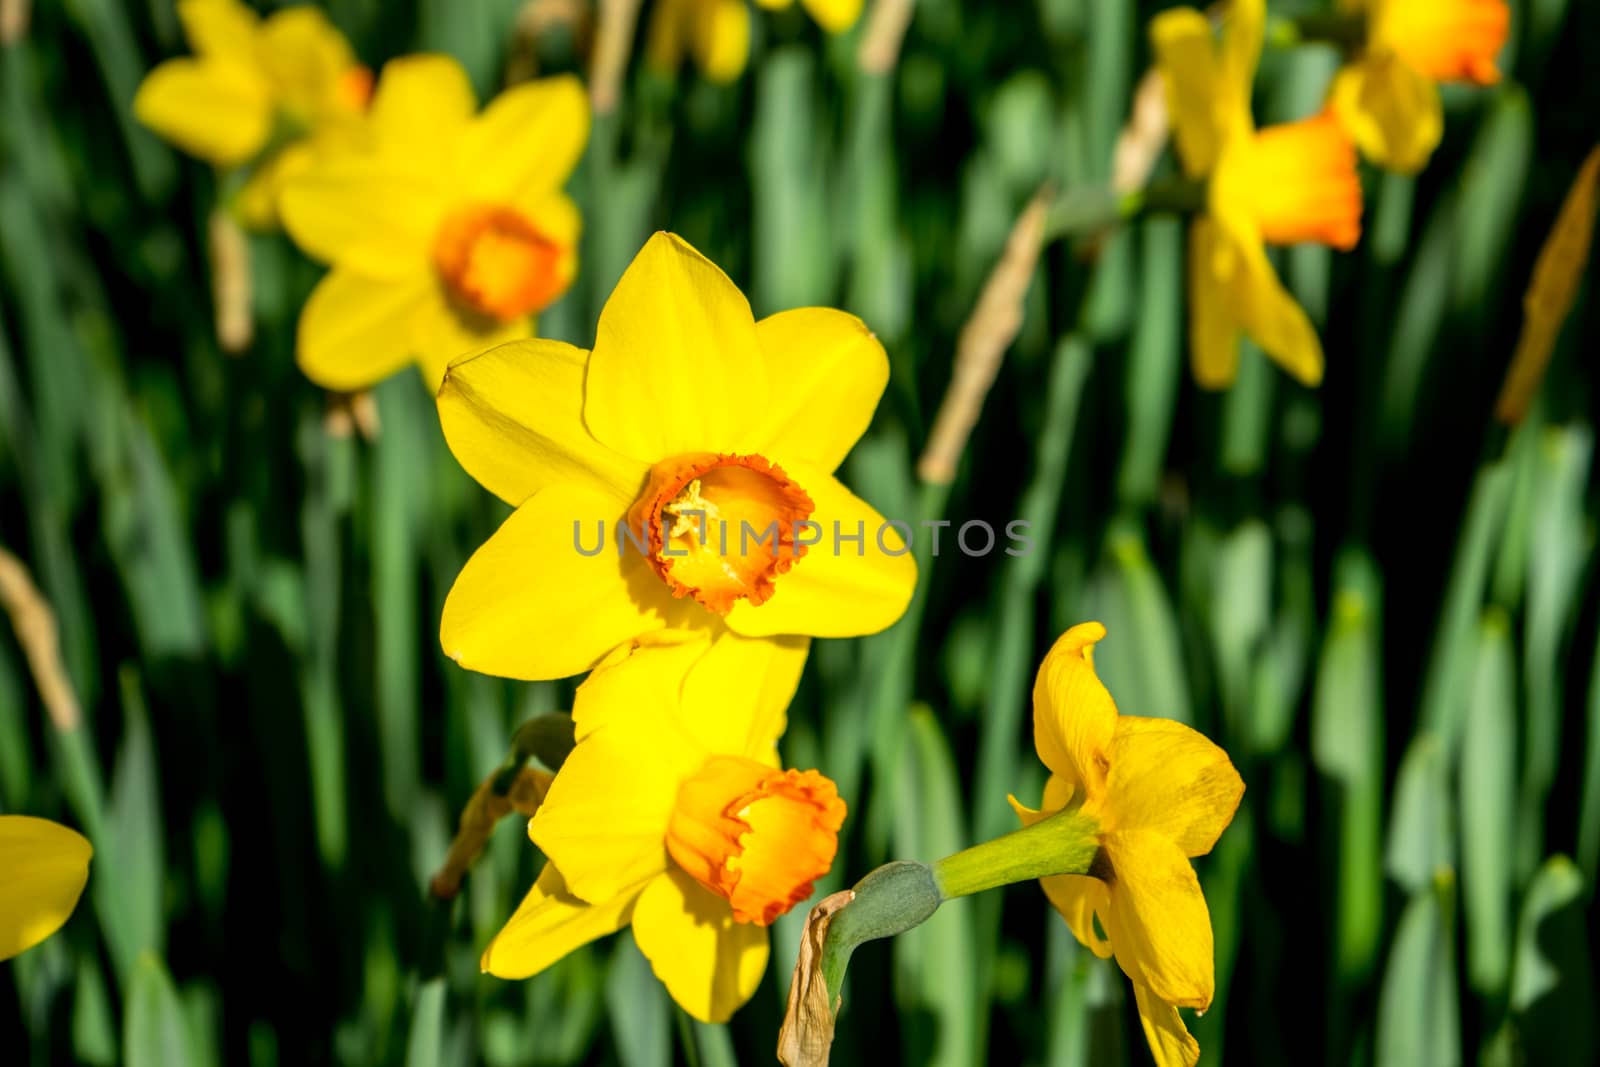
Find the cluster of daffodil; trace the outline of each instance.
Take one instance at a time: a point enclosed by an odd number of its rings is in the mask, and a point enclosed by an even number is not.
[[[748,61],[751,35],[750,0],[657,0],[653,7],[647,35],[647,56],[652,65],[670,73],[678,68],[686,51],[692,56],[701,72],[712,82],[731,82],[743,72]],[[859,19],[863,0],[800,0],[801,4],[824,31],[835,35],[849,29]],[[795,0],[753,0],[763,8],[775,10],[792,7]]]
[[[178,11],[194,56],[169,60],[148,74],[134,102],[139,119],[183,149],[244,180],[233,203],[237,215],[257,228],[280,224],[309,256],[331,267],[302,311],[297,340],[298,362],[308,377],[329,390],[360,391],[412,362],[435,389],[452,357],[534,333],[536,315],[566,291],[575,274],[580,215],[562,188],[587,142],[588,104],[577,79],[557,76],[503,91],[480,112],[466,74],[454,59],[424,54],[387,63],[376,83],[339,32],[314,7],[289,7],[262,21],[238,0],[179,0]]]
[[[1330,87],[1327,105],[1318,116],[1257,130],[1251,115],[1251,93],[1266,26],[1266,0],[1231,0],[1223,10],[1219,40],[1208,17],[1189,7],[1164,12],[1152,22],[1151,37],[1158,66],[1165,78],[1176,148],[1186,176],[1205,185],[1205,207],[1190,227],[1190,348],[1195,377],[1203,387],[1229,386],[1236,376],[1241,332],[1297,379],[1310,386],[1321,382],[1324,361],[1320,341],[1308,317],[1278,279],[1264,246],[1316,242],[1348,252],[1360,240],[1362,203],[1356,148],[1380,166],[1411,174],[1424,166],[1443,133],[1438,83],[1456,80],[1488,85],[1497,79],[1495,58],[1507,38],[1509,14],[1504,0],[1345,0],[1354,37],[1362,43]]]

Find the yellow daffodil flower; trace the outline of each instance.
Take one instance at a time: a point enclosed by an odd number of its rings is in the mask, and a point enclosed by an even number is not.
[[[1365,156],[1380,166],[1403,173],[1415,173],[1424,167],[1442,136],[1443,120],[1437,84],[1456,81],[1489,86],[1499,80],[1496,58],[1509,34],[1509,10],[1504,0],[1347,0],[1345,7],[1365,13],[1366,43],[1360,59],[1340,70],[1331,88],[1330,104]]]
[[[1034,729],[1037,754],[1051,772],[1039,812],[1010,799],[1025,826],[1072,806],[1099,823],[1100,851],[1087,875],[1060,875],[1041,879],[1043,890],[1081,943],[1103,958],[1113,955],[1133,984],[1143,1027],[1158,1067],[1193,1067],[1200,1050],[1177,1012],[1178,1005],[1204,1011],[1213,997],[1213,939],[1207,906],[1189,858],[1206,854],[1233,818],[1245,786],[1224,751],[1191,728],[1171,720],[1120,715],[1092,666],[1092,647],[1106,635],[1100,623],[1084,623],[1060,636],[1041,666],[1034,689]]]
[[[0,960],[9,959],[38,944],[59,929],[72,914],[86,884],[92,848],[82,834],[54,822],[29,816],[0,815]]]
[[[140,85],[132,109],[142,123],[186,152],[227,171],[253,163],[252,175],[235,204],[244,221],[261,228],[276,223],[276,197],[285,181],[310,167],[317,155],[346,138],[366,107],[372,84],[371,71],[357,63],[346,40],[318,9],[310,6],[288,7],[263,20],[238,0],[178,0],[177,11],[193,56],[169,60],[156,67]]]
[[[1207,180],[1206,209],[1190,226],[1189,283],[1191,357],[1196,379],[1205,388],[1231,385],[1237,372],[1239,335],[1242,331],[1303,384],[1318,385],[1323,373],[1323,352],[1313,325],[1279,279],[1266,254],[1265,245],[1315,241],[1348,251],[1359,239],[1362,198],[1353,146],[1331,114],[1256,130],[1250,110],[1251,85],[1261,50],[1265,11],[1263,0],[1237,0],[1230,4],[1219,49],[1205,15],[1191,8],[1170,9],[1152,20],[1152,37],[1157,63],[1165,79],[1177,150],[1187,176]]]
[[[532,334],[535,315],[565,292],[575,273],[579,213],[562,187],[585,147],[589,123],[588,101],[577,79],[565,76],[525,83],[500,94],[475,118],[476,102],[466,74],[455,60],[444,56],[415,56],[392,61],[382,71],[361,148],[337,154],[287,184],[282,197],[282,215],[291,238],[309,255],[332,266],[301,312],[297,348],[300,367],[317,385],[349,392],[370,386],[413,361],[435,389],[454,356]]]
[[[676,235],[656,234],[628,267],[601,313],[592,353],[546,339],[507,344],[451,365],[438,395],[446,442],[469,474],[517,509],[466,564],[444,603],[440,637],[445,653],[469,669],[520,679],[551,679],[585,671],[616,646],[663,628],[727,627],[746,637],[861,635],[884,629],[902,615],[917,572],[901,533],[832,474],[869,424],[888,377],[887,354],[861,321],[843,312],[809,307],[754,320],[744,296],[722,272]]]
[[[548,860],[536,884],[482,956],[483,970],[508,979],[532,976],[581,945],[631,924],[635,941],[673,997],[693,1018],[722,1023],[753,994],[767,965],[769,923],[812,895],[813,882],[830,870],[846,809],[832,782],[815,771],[782,770],[774,747],[806,656],[807,639],[751,640],[723,630],[719,633],[666,634],[614,651],[579,688],[574,710],[577,740],[529,827],[529,835]]]
[[[647,37],[646,54],[649,62],[660,70],[676,71],[687,49],[707,79],[726,84],[738,78],[748,63],[751,29],[747,0],[659,0],[654,6]],[[835,34],[848,30],[859,18],[863,0],[801,0],[802,5],[824,31]],[[762,7],[775,10],[791,7],[793,0],[756,0]]]

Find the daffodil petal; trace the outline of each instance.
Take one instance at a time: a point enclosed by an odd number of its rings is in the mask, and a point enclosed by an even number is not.
[[[841,311],[822,308],[803,308],[771,315],[755,324],[768,381],[782,385],[774,391],[763,418],[763,433],[772,452],[830,471],[835,470],[870,424],[889,377],[889,361],[882,345],[861,320]]]
[[[1145,983],[1158,998],[1173,1004],[1204,1010],[1210,1005],[1214,988],[1212,931],[1205,899],[1190,861],[1173,842],[1157,833],[1142,830],[1116,831],[1103,834],[1102,844],[1114,872],[1106,928],[1120,966],[1134,983]]]
[[[454,151],[456,137],[465,132],[476,110],[476,99],[464,69],[454,58],[443,55],[412,55],[391,60],[383,68],[370,106],[370,120],[379,152],[395,159],[439,162]]]
[[[652,237],[623,274],[599,318],[595,348],[589,362],[584,418],[592,434],[619,452],[650,464],[680,453],[700,451],[752,451],[753,434],[770,399],[752,313],[743,295],[721,270],[677,236],[660,232]]]
[[[431,270],[431,245],[447,204],[447,191],[432,174],[408,161],[346,154],[326,161],[285,182],[278,205],[286,228],[297,245],[314,259],[353,269],[371,278],[389,278]]]
[[[424,381],[431,393],[437,393],[450,364],[465,356],[507,343],[528,338],[534,330],[535,321],[526,315],[506,322],[464,313],[449,298],[441,286],[435,285],[430,300],[416,304],[411,319],[412,343]]]
[[[759,606],[741,600],[725,617],[729,627],[751,638],[798,633],[822,637],[847,637],[879,632],[894,623],[904,612],[915,586],[917,569],[909,547],[897,529],[830,474],[779,459],[780,463],[813,500],[815,506],[811,520],[820,539],[778,579],[772,597]]]
[[[1092,666],[1092,646],[1105,637],[1105,628],[1095,621],[1074,626],[1058,638],[1040,666],[1033,690],[1034,742],[1041,761],[1073,792],[1097,796],[1103,787],[1107,773],[1108,753],[1116,729],[1117,709],[1108,691],[1098,678]]]
[[[324,117],[330,109],[330,100],[338,94],[339,82],[356,63],[347,41],[322,11],[309,5],[295,5],[275,12],[264,21],[259,38],[258,58],[271,82],[279,88],[280,103],[290,114],[314,123]]]
[[[1163,77],[1174,139],[1185,174],[1199,176],[1209,172],[1217,158],[1223,131],[1219,129],[1216,116],[1221,73],[1210,23],[1202,13],[1192,7],[1177,7],[1165,11],[1152,18],[1150,32],[1156,64]]]
[[[1094,916],[1099,913],[1103,925],[1110,906],[1110,898],[1106,885],[1098,879],[1087,875],[1058,875],[1041,879],[1040,884],[1047,898],[1071,930],[1078,941],[1103,960],[1113,955],[1113,946],[1095,927]]]
[[[1314,387],[1321,383],[1324,367],[1323,350],[1316,330],[1304,310],[1283,285],[1261,246],[1254,245],[1244,250],[1244,273],[1235,292],[1234,309],[1247,335],[1271,358],[1304,385]]]
[[[1118,829],[1147,830],[1164,836],[1190,857],[1207,854],[1234,816],[1244,792],[1244,784],[1225,752],[1203,735],[1182,723],[1166,719],[1120,716],[1110,748],[1110,765],[1104,809],[1115,814]]]
[[[72,914],[86,884],[92,848],[82,834],[49,820],[19,815],[0,815],[0,898],[0,960],[9,959],[43,941],[61,927]]]
[[[481,969],[498,977],[516,979],[531,977],[584,944],[616,931],[628,923],[644,885],[637,885],[602,904],[589,904],[570,894],[556,866],[547,863],[534,885],[505,926],[495,935],[482,956]]]
[[[1199,1044],[1188,1031],[1175,1007],[1157,997],[1147,987],[1134,982],[1136,1003],[1142,1026],[1156,1067],[1196,1067],[1200,1054]]]
[[[1364,155],[1379,166],[1404,174],[1415,174],[1426,165],[1443,134],[1442,106],[1436,85],[1391,52],[1377,52],[1339,70],[1328,95],[1331,108]]]
[[[801,0],[802,5],[822,29],[828,33],[837,34],[849,29],[859,18],[862,8],[862,0]]]
[[[566,75],[524,83],[502,92],[468,128],[461,143],[457,166],[471,198],[499,202],[512,200],[532,190],[553,191],[564,183],[581,156],[588,139],[590,121],[588,97],[577,77]]]
[[[770,755],[786,724],[786,709],[797,688],[811,644],[808,637],[749,638],[724,628],[683,676],[680,703],[684,729],[704,751],[741,755],[760,760]]]
[[[1189,294],[1188,305],[1191,363],[1195,380],[1204,389],[1222,389],[1231,386],[1238,374],[1240,326],[1233,315],[1228,281],[1220,273],[1219,257],[1229,254],[1219,248],[1216,223],[1201,215],[1190,226],[1189,247]]]
[[[324,388],[346,392],[366,388],[389,376],[415,358],[411,338],[411,320],[417,303],[431,298],[433,281],[426,273],[388,280],[370,278],[338,267],[328,273],[314,289],[302,312],[298,327],[297,362],[308,378]]]
[[[1266,16],[1266,0],[1231,0],[1226,9],[1219,56],[1219,72],[1221,80],[1218,95],[1228,114],[1249,124],[1251,96],[1264,40]]]
[[[676,645],[633,649],[615,662],[608,657],[578,689],[574,710],[578,742],[563,764],[528,830],[533,842],[559,867],[571,893],[590,901],[608,900],[628,885],[667,870],[666,834],[681,783],[697,771],[711,752],[699,745],[685,727],[690,716],[680,716],[675,697],[691,665],[712,643],[708,636]],[[704,710],[708,718],[746,718],[737,705]]]
[[[253,70],[222,60],[179,58],[160,63],[142,82],[133,100],[133,114],[143,124],[184,151],[220,167],[233,167],[248,161],[263,148],[270,132],[272,117],[270,91],[264,80]]]
[[[587,670],[616,645],[665,624],[669,597],[638,552],[617,552],[611,541],[620,515],[615,498],[586,485],[552,484],[525,501],[467,562],[446,598],[441,625],[441,643],[446,654],[466,668],[504,677],[532,680],[562,678]],[[594,547],[597,522],[606,528],[605,546],[593,556],[581,553]]]
[[[253,10],[236,0],[178,0],[176,10],[190,49],[200,57],[225,57],[237,63],[247,64],[254,61],[255,35],[261,22]]]
[[[711,0],[693,6],[689,34],[697,65],[708,80],[722,84],[730,83],[742,73],[748,62],[750,39],[750,13],[744,0]]]
[[[635,940],[674,1000],[691,1016],[705,1023],[723,1023],[755,993],[766,967],[769,954],[768,932],[764,927],[733,921],[730,905],[675,868],[669,874],[652,881],[640,897],[634,911],[632,928]]]
[[[599,483],[625,502],[638,492],[647,468],[616,453],[593,438],[581,420],[587,353],[564,343],[536,338],[501,345],[451,363],[438,394],[438,408],[445,439],[459,462],[479,482],[513,507],[547,486],[561,482]]]

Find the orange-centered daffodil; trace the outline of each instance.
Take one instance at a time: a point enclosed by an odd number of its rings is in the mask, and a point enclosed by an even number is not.
[[[1151,31],[1157,62],[1165,79],[1178,155],[1189,178],[1207,180],[1206,210],[1191,225],[1189,253],[1191,360],[1198,383],[1209,388],[1227,387],[1236,375],[1241,331],[1305,385],[1321,382],[1324,355],[1314,326],[1280,281],[1267,256],[1264,245],[1315,241],[1348,251],[1359,239],[1362,200],[1354,150],[1340,124],[1328,114],[1257,131],[1250,110],[1251,87],[1261,48],[1265,15],[1264,0],[1233,0],[1217,47],[1207,18],[1194,8],[1171,9],[1154,18]]]
[[[1040,880],[1045,893],[1081,942],[1103,958],[1113,954],[1134,985],[1138,1011],[1158,1067],[1193,1067],[1200,1050],[1178,1014],[1177,1006],[1206,1010],[1213,996],[1213,942],[1208,908],[1189,858],[1206,854],[1233,818],[1245,786],[1224,751],[1191,728],[1171,720],[1120,715],[1092,666],[1092,647],[1106,635],[1100,623],[1084,623],[1060,636],[1041,666],[1033,691],[1036,751],[1051,773],[1039,812],[1010,799],[1025,826],[1071,806],[1099,823],[1100,852],[1086,875],[1058,875]]]
[[[8,959],[38,944],[61,927],[72,914],[86,884],[92,848],[82,834],[54,822],[29,816],[0,815],[0,960]]]
[[[357,62],[346,40],[317,7],[286,7],[264,20],[239,0],[178,0],[177,11],[193,56],[168,60],[150,72],[135,95],[133,113],[145,125],[186,152],[225,170],[252,165],[252,172],[234,204],[245,222],[263,228],[276,223],[277,198],[284,182],[313,165],[315,159],[348,137],[365,109],[371,90],[371,72]]]
[[[455,60],[440,55],[392,60],[383,70],[361,141],[287,183],[280,203],[286,228],[303,250],[332,267],[308,299],[299,323],[298,362],[309,378],[328,389],[350,391],[368,387],[409,363],[417,363],[430,387],[436,389],[448,362],[457,355],[533,333],[535,315],[565,292],[575,273],[579,214],[562,187],[586,145],[589,117],[586,96],[576,79],[565,76],[521,84],[493,99],[480,115],[466,74]]]
[[[445,652],[468,669],[523,679],[559,678],[588,669],[612,648],[655,630],[723,625],[744,636],[851,636],[879,631],[901,616],[917,573],[901,531],[845,488],[833,473],[870,421],[889,374],[885,350],[858,319],[837,311],[807,307],[755,321],[742,294],[719,269],[675,235],[657,234],[630,265],[601,313],[593,352],[545,339],[508,344],[452,364],[438,393],[445,439],[469,474],[517,509],[465,565],[444,606],[440,637]]]
[[[647,60],[661,71],[676,71],[687,49],[706,78],[723,84],[735,80],[747,66],[751,33],[748,0],[658,0],[653,6],[646,47]],[[824,31],[835,34],[848,30],[859,18],[863,0],[801,0],[801,4]],[[755,0],[762,7],[775,10],[791,7],[794,0]]]
[[[530,837],[549,860],[530,893],[483,955],[482,968],[501,977],[530,977],[582,944],[631,924],[633,937],[674,999],[693,1017],[722,1023],[754,993],[769,955],[767,925],[811,895],[813,882],[829,871],[846,809],[832,782],[815,771],[782,770],[774,747],[807,652],[805,637],[772,642],[744,638],[723,629],[716,633],[666,633],[614,651],[579,688],[574,710],[577,740],[529,827]]]
[[[1499,80],[1496,58],[1508,38],[1510,14],[1505,0],[1347,0],[1343,6],[1365,14],[1366,40],[1361,57],[1338,72],[1330,94],[1330,104],[1363,153],[1377,165],[1403,173],[1415,173],[1424,167],[1442,136],[1443,122],[1438,83],[1461,82],[1490,86]]]

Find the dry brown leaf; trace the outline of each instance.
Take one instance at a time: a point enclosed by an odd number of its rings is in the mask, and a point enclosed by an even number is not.
[[[640,0],[599,0],[595,45],[591,65],[591,107],[596,115],[610,114],[617,105],[634,37]]]
[[[497,793],[494,786],[501,771],[493,772],[483,781],[464,807],[459,821],[457,833],[441,866],[430,881],[430,892],[437,900],[450,900],[456,896],[467,873],[480,855],[499,820],[514,811],[529,817],[536,813],[550,787],[554,777],[545,771],[524,767],[505,794]]]
[[[215,324],[219,346],[230,355],[240,354],[250,346],[254,332],[252,301],[253,286],[248,239],[237,221],[226,211],[219,208],[211,213],[208,223],[208,248],[211,261]]]
[[[839,1003],[830,1001],[821,968],[823,947],[833,915],[850,903],[855,897],[854,890],[844,890],[824,898],[809,912],[790,987],[785,1014],[778,1041],[777,1058],[786,1067],[827,1067]]]
[[[26,568],[16,556],[0,546],[0,600],[9,616],[48,714],[55,728],[63,733],[75,730],[80,723],[80,707],[72,684],[61,658],[56,618],[50,606],[38,589]]]
[[[952,379],[939,408],[930,436],[917,465],[918,476],[925,482],[945,486],[954,480],[962,453],[1004,356],[1020,329],[1023,319],[1023,304],[1039,258],[1053,192],[1047,186],[1036,193],[1013,226],[1001,258],[992,271],[971,314],[959,335]]]
[[[894,68],[914,9],[913,0],[876,0],[869,14],[857,55],[859,69],[868,74],[887,74]]]

